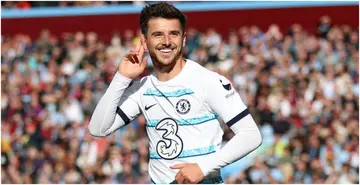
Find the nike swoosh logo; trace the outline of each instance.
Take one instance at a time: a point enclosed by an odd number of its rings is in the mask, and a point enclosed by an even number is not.
[[[227,85],[221,85],[227,90],[231,90],[231,84],[225,84]]]
[[[226,85],[222,84],[222,80],[220,80],[221,83],[223,87],[224,88],[229,91],[230,89],[231,91],[231,84],[230,83],[228,84],[224,84]]]
[[[146,111],[158,103],[154,103],[156,104],[153,104],[149,106],[145,106],[145,111]]]

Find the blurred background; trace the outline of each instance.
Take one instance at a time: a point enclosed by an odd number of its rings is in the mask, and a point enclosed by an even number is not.
[[[263,145],[242,159],[222,169],[222,176],[226,183],[297,183],[359,183],[359,2],[315,2],[251,2],[172,2],[188,16],[187,41],[184,56],[206,67],[223,75],[230,79],[255,119],[263,137]],[[1,1],[1,183],[150,183],[148,172],[148,144],[144,117],[140,116],[129,125],[106,138],[94,138],[89,135],[87,128],[91,114],[112,79],[122,56],[131,49],[139,38],[139,12],[144,5],[155,1],[142,2],[70,1],[53,2]],[[226,126],[223,144],[233,137],[233,133]],[[150,60],[149,65],[143,75],[150,74],[153,70]]]

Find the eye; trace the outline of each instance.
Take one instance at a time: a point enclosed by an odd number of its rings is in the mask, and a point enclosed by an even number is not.
[[[180,33],[176,31],[170,33],[172,34],[170,35],[174,36],[178,36]]]
[[[154,36],[157,37],[161,37],[162,35],[162,33],[154,33]]]

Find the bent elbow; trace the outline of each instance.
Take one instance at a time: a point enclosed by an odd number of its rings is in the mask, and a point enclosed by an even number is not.
[[[259,129],[257,129],[255,134],[254,145],[254,149],[256,149],[261,146],[261,145],[263,141],[261,133]]]
[[[89,132],[91,136],[96,137],[105,137],[103,136],[105,135],[101,134],[100,129],[93,126],[92,125],[94,124],[91,124],[91,121],[88,126],[88,132]]]

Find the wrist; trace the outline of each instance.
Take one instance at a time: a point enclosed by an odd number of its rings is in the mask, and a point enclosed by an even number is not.
[[[211,171],[210,165],[209,162],[203,160],[197,163],[202,172],[204,176],[205,177],[209,175]]]
[[[122,82],[128,85],[131,83],[132,79],[127,77],[123,75],[118,71],[117,71],[113,79],[113,80]]]
[[[117,73],[123,77],[129,79],[134,79],[132,77],[122,70],[118,69],[120,70],[117,70],[116,74]]]

